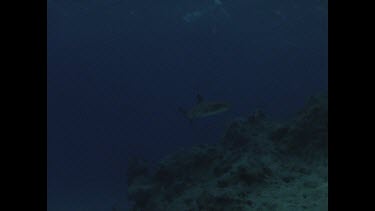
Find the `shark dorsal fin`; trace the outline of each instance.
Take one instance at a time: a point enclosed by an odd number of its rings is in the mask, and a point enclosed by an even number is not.
[[[197,100],[198,105],[199,103],[203,102],[204,99],[203,98],[200,94],[197,94],[196,98]]]

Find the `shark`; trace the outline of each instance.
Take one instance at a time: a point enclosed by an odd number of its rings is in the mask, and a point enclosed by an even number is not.
[[[190,120],[190,122],[194,119],[202,118],[204,117],[216,115],[220,113],[222,113],[228,110],[230,106],[229,105],[228,103],[224,102],[219,102],[205,101],[202,96],[199,93],[196,97],[197,102],[192,108],[188,109],[189,110],[180,107],[179,110],[184,116]]]

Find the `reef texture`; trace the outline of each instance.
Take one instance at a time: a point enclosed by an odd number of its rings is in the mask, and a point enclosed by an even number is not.
[[[164,160],[151,172],[144,161],[133,160],[129,166],[128,173],[128,197],[133,203],[132,211],[243,211],[247,210],[262,211],[312,210],[321,211],[328,210],[328,100],[326,96],[312,97],[294,119],[285,123],[276,123],[268,120],[262,112],[258,111],[246,118],[235,120],[227,128],[221,141],[214,145],[201,145],[188,150],[177,152]]]

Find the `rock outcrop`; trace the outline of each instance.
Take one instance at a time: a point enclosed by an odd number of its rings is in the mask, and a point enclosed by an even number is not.
[[[152,211],[193,211],[202,210],[206,211],[277,210],[328,210],[328,100],[326,96],[312,97],[303,109],[289,122],[281,124],[270,121],[260,110],[249,117],[232,121],[219,143],[212,145],[202,145],[183,152],[178,152],[163,160],[152,172],[148,171],[144,162],[134,161],[129,166],[128,178],[129,186],[128,191],[129,199],[134,202],[133,210]]]

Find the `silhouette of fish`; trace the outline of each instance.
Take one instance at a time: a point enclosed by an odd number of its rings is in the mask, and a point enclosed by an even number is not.
[[[197,98],[197,102],[195,106],[194,106],[188,110],[179,107],[179,111],[184,114],[184,116],[188,118],[190,121],[194,119],[210,116],[218,114],[227,111],[229,108],[229,104],[225,102],[217,102],[205,101],[202,96],[198,94],[196,98]]]

